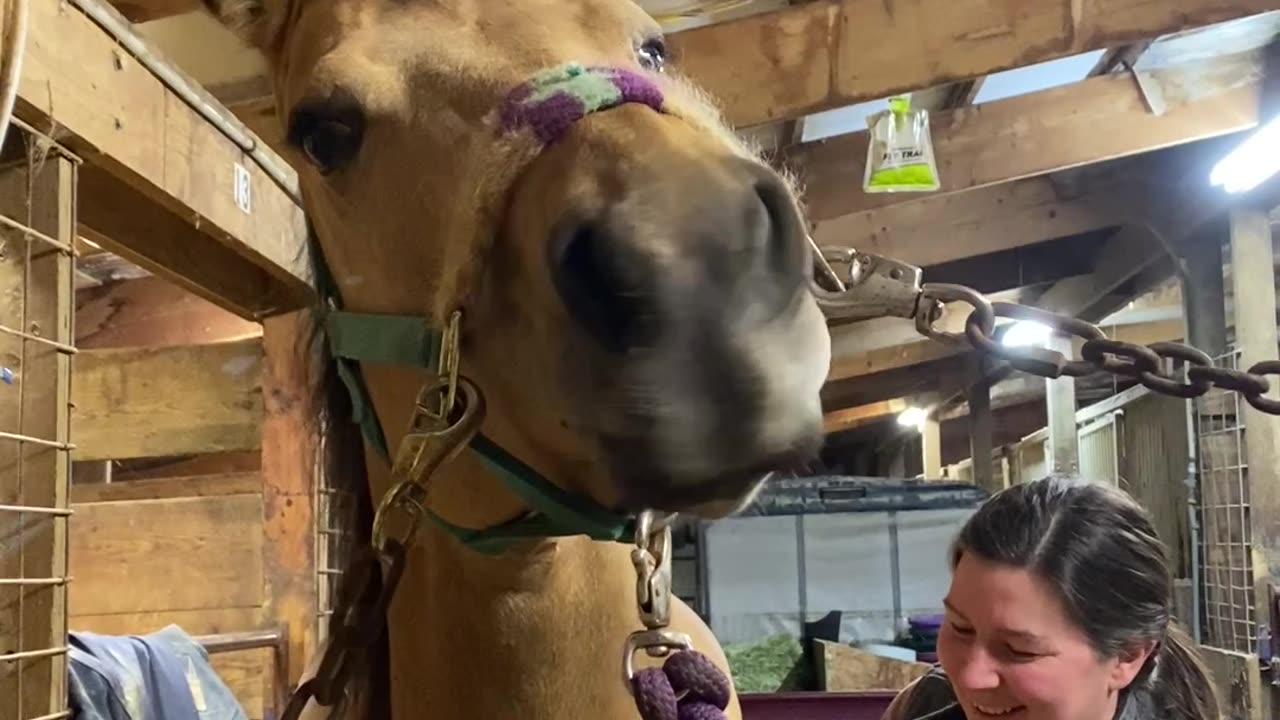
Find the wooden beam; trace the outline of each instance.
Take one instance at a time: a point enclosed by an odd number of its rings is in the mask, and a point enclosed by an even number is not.
[[[1140,86],[1130,74],[1101,76],[1060,87],[933,115],[931,121],[942,190],[926,196],[910,193],[874,194],[863,192],[862,185],[869,136],[866,131],[838,136],[797,147],[787,157],[807,185],[806,203],[811,216],[819,223],[846,215],[924,199],[1147,152],[1250,129],[1258,124],[1263,54],[1259,50],[1146,72],[1144,81],[1162,92],[1167,109],[1160,116],[1149,111]]]
[[[199,114],[75,4],[66,2],[33,2],[15,115],[41,130],[50,131],[103,174],[88,172],[87,221],[170,277],[204,293],[211,300],[251,320],[306,305],[311,297],[312,279],[303,212],[289,191],[277,184],[249,154]],[[247,183],[250,192],[247,210],[236,202],[237,177]],[[132,218],[161,218],[161,232],[147,233]],[[284,170],[286,184],[296,186],[296,178],[277,156],[273,163]],[[212,287],[206,277],[222,278],[223,283]],[[186,262],[175,262],[174,256],[184,254]]]
[[[983,0],[957,3],[946,0],[828,0],[798,4],[778,10],[673,33],[668,36],[675,69],[691,78],[717,99],[730,123],[741,128],[785,120],[895,94],[971,79],[1000,71],[1143,40],[1275,9],[1273,0],[1039,0],[1030,4]],[[197,0],[116,0],[136,16],[151,18],[198,7]],[[237,78],[199,78],[206,85],[234,84],[242,86],[256,78],[242,76]]]
[[[1048,176],[1026,178],[962,193],[931,196],[870,211],[853,213],[817,223],[812,234],[819,245],[856,248],[860,251],[883,255],[923,267],[1008,250],[1136,221],[1144,209],[1140,182],[1130,178],[1094,184],[1084,194],[1064,198]]]
[[[76,440],[75,460],[121,459],[258,449],[262,441],[262,391],[263,351],[260,339],[239,342],[166,348],[96,350],[80,352],[75,358],[73,433]]]
[[[115,347],[163,347],[206,344],[261,337],[263,326],[232,314],[162,278],[153,276],[82,290],[77,293],[76,322],[76,345],[80,350]]]
[[[855,407],[847,408],[828,413],[824,417],[824,432],[830,434],[850,430],[881,419],[887,416],[900,414],[908,408],[906,400],[899,398]]]

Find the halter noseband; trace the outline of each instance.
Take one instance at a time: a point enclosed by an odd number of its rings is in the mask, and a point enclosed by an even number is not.
[[[365,362],[407,366],[437,371],[444,330],[433,327],[421,316],[362,313],[342,310],[340,294],[311,231],[318,289],[328,309],[325,319],[329,349],[351,398],[354,418],[367,442],[389,463],[391,455],[384,432],[374,410],[358,363]],[[570,493],[556,485],[479,432],[468,445],[509,490],[531,507],[533,511],[508,523],[480,530],[454,525],[427,508],[425,513],[432,522],[470,548],[485,553],[498,553],[520,541],[533,538],[584,535],[596,540],[630,542],[635,532],[635,518],[603,508],[590,499]],[[634,102],[665,113],[663,92],[649,77],[633,71],[611,67],[587,67],[572,63],[544,70],[512,90],[496,111],[499,137],[529,131],[543,148],[559,140],[573,123],[593,113]]]

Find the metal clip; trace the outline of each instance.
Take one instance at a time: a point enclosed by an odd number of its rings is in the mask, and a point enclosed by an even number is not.
[[[645,627],[651,630],[666,627],[670,621],[671,588],[672,580],[672,533],[669,523],[653,531],[653,514],[647,511],[638,516],[636,530],[636,546],[631,555],[637,575],[636,597],[639,616]],[[655,539],[658,545],[656,555],[653,546]]]
[[[664,657],[673,650],[691,650],[693,645],[691,639],[687,634],[668,630],[649,630],[635,632],[628,636],[624,648],[623,680],[628,689],[633,689],[632,680],[635,674],[634,654],[643,648],[652,657]]]
[[[850,323],[880,317],[915,318],[921,292],[922,272],[920,268],[882,256],[859,252],[852,248],[822,248],[816,264],[826,282],[838,286],[833,290],[824,287],[815,279],[810,282],[811,290],[828,319],[836,324]],[[842,276],[833,266],[847,266],[847,272]]]
[[[392,476],[398,480],[416,481],[429,476],[441,465],[451,460],[470,440],[479,427],[485,413],[484,398],[472,382],[460,376],[456,382],[446,377],[438,377],[423,386],[419,393],[409,427],[398,448],[392,470]],[[455,387],[461,391],[462,408],[459,415],[451,419],[439,414],[433,396],[443,393],[445,398]],[[451,408],[456,412],[457,399]]]

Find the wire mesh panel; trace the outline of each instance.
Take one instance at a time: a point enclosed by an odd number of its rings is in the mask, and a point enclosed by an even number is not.
[[[317,559],[316,566],[318,622],[317,638],[322,643],[327,637],[329,618],[332,614],[337,595],[337,587],[347,560],[351,555],[358,537],[352,524],[356,515],[358,498],[352,493],[333,484],[335,479],[330,473],[322,472],[318,474],[316,506]]]
[[[0,719],[45,720],[68,717],[66,675],[67,496],[70,476],[70,380],[73,337],[75,190],[77,160],[15,120],[0,156]]]
[[[1252,654],[1256,649],[1258,627],[1255,621],[1254,584],[1251,555],[1250,505],[1244,434],[1244,410],[1239,394],[1215,389],[1198,401],[1198,440],[1201,480],[1201,553],[1206,643],[1223,649]],[[1231,351],[1214,361],[1216,366],[1237,369],[1240,352]]]

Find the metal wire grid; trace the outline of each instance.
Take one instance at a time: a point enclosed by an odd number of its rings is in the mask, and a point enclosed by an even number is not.
[[[327,638],[329,618],[333,613],[338,583],[342,575],[342,568],[352,552],[355,534],[348,525],[355,516],[356,496],[348,491],[333,486],[331,474],[321,472],[319,476],[315,506],[317,510],[316,516],[317,556],[316,570],[318,638],[321,643]]]
[[[1250,497],[1244,434],[1244,410],[1239,394],[1215,389],[1198,402],[1198,441],[1200,465],[1201,524],[1204,529],[1201,535],[1202,590],[1207,644],[1227,650],[1251,654],[1256,651],[1258,627],[1255,616],[1254,578],[1251,557]],[[1232,350],[1214,360],[1217,367],[1238,368],[1240,350]]]
[[[74,189],[79,160],[48,138],[15,118],[8,135],[11,146],[25,150],[25,159],[0,163],[0,340],[0,717],[22,720],[56,720],[69,717],[66,682],[68,566],[66,532],[70,478],[70,356],[75,353],[73,324],[75,256],[72,240],[75,224]]]

